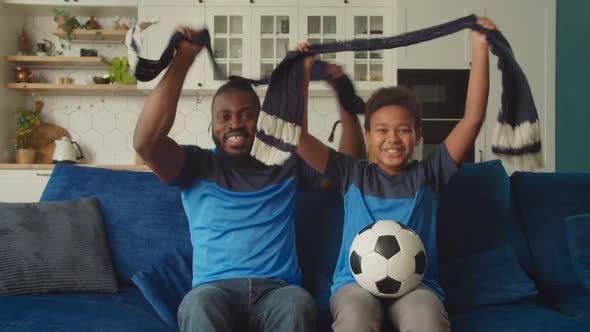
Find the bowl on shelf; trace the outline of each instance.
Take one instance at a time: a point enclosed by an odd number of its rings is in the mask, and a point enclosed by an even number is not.
[[[110,78],[106,78],[99,76],[94,76],[92,79],[95,84],[109,84],[111,82]]]

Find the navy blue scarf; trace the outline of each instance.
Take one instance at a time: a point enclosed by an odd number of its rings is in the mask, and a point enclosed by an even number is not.
[[[303,59],[306,55],[350,51],[366,51],[397,48],[436,39],[466,29],[473,29],[486,34],[492,53],[498,57],[498,67],[502,73],[502,106],[497,119],[498,125],[492,151],[501,158],[515,164],[516,169],[533,169],[542,166],[541,156],[540,127],[536,109],[530,88],[524,73],[516,61],[509,43],[498,30],[488,30],[476,24],[477,17],[472,15],[432,27],[396,36],[377,39],[359,39],[328,44],[312,45],[307,52],[290,51],[273,72],[270,77],[252,82],[262,84],[268,82],[269,85],[259,118],[256,136],[251,155],[268,165],[281,164],[295,152],[299,141],[303,111],[303,96],[301,92],[303,75]],[[177,32],[172,38],[168,47],[160,61],[138,60],[136,71],[137,80],[149,80],[155,78],[171,61],[176,42],[187,38]],[[205,29],[201,35],[193,38],[193,42],[203,43],[212,56],[209,34]],[[325,76],[320,65],[312,66],[312,79]],[[141,69],[142,63],[149,64],[148,70]],[[134,52],[139,48],[129,48]]]

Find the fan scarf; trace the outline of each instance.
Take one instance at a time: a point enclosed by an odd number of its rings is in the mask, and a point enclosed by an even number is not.
[[[302,94],[303,74],[303,59],[308,55],[349,51],[368,51],[403,47],[446,36],[465,29],[480,31],[486,35],[491,52],[498,57],[498,67],[502,75],[502,86],[501,109],[498,116],[492,152],[502,159],[514,165],[516,169],[527,170],[542,167],[540,132],[539,120],[529,84],[522,70],[516,61],[510,45],[499,30],[487,30],[476,23],[477,18],[474,14],[446,23],[396,36],[376,39],[358,39],[326,44],[311,45],[307,52],[295,51],[289,52],[268,78],[250,81],[256,84],[269,84],[258,120],[257,130],[251,155],[267,165],[281,165],[296,151],[301,131],[301,123],[304,110],[304,98]],[[136,78],[141,81],[153,80],[171,62],[177,43],[182,40],[186,40],[203,45],[213,59],[213,55],[209,33],[206,29],[190,40],[184,35],[178,32],[173,35],[168,46],[159,60],[148,60],[140,57],[141,41],[139,29],[134,28],[128,32],[126,43],[128,46],[130,67],[133,67]],[[345,107],[356,113],[363,109],[358,106],[355,98],[350,98],[350,85],[345,83],[335,85],[341,104],[344,97],[349,97]],[[312,79],[327,79],[326,64],[316,61],[312,68]]]

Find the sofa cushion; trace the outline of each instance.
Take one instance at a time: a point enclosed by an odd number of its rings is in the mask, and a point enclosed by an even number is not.
[[[470,332],[474,331],[481,332],[553,332],[560,331],[577,332],[590,331],[590,322],[580,321],[547,308],[539,304],[531,303],[526,304],[516,304],[486,307],[463,313],[450,316],[452,332]]]
[[[586,294],[574,295],[567,298],[563,298],[548,304],[553,307],[560,312],[575,318],[579,320],[590,321],[590,293],[584,293]]]
[[[97,198],[104,220],[114,265],[119,281],[125,284],[131,284],[131,277],[142,268],[153,264],[159,260],[159,255],[177,246],[190,244],[188,224],[180,198],[180,193],[178,188],[162,184],[152,172],[138,172],[104,169],[66,164],[57,164],[41,197],[41,201],[61,201],[93,196]]]
[[[173,327],[177,326],[177,312],[181,302],[185,295],[191,290],[192,282],[192,245],[175,248],[161,257],[160,261],[151,266],[145,268],[141,270],[132,277],[133,282],[140,290],[144,296],[161,318],[168,326]]]
[[[101,332],[105,331],[114,332],[156,332],[171,331],[159,318],[135,287],[130,287],[113,294],[104,294],[93,293],[34,295],[24,295],[5,297],[0,297],[0,331],[34,331],[55,332],[68,331]]]
[[[590,214],[583,214],[566,218],[564,222],[565,225],[566,239],[574,267],[581,282],[585,285],[586,289],[590,290]]]
[[[96,199],[88,198],[75,201],[31,203],[0,203],[0,295],[7,295],[74,292],[116,292],[118,288],[115,274],[113,268],[106,238],[103,221]]]
[[[340,193],[335,191],[311,192],[301,191],[297,194],[296,205],[296,236],[298,256],[302,274],[302,286],[313,295],[318,305],[320,314],[318,322],[319,331],[330,330],[331,320],[331,315],[329,310],[330,288],[332,284],[332,278],[340,248],[342,233],[342,225],[344,216],[343,203]]]
[[[439,266],[443,266],[448,261],[461,257],[467,256],[507,244],[511,246],[520,264],[528,274],[531,270],[531,257],[523,231],[517,220],[510,192],[510,180],[500,161],[495,160],[486,162],[471,164],[464,164],[451,180],[446,188],[442,191],[438,215],[438,242]]]
[[[567,244],[564,223],[565,218],[573,215],[590,213],[590,173],[582,174],[568,173],[536,173],[516,172],[511,177],[512,189],[515,195],[519,213],[531,251],[534,264],[534,279],[539,290],[544,296],[554,300],[564,299],[583,294],[588,292],[580,281],[573,264]]]
[[[445,278],[442,282],[445,291],[447,303],[448,312],[457,312],[493,304],[507,304],[524,300],[535,297],[538,292],[533,282],[522,269],[509,245],[504,245],[483,252],[449,261],[441,267],[440,271]]]

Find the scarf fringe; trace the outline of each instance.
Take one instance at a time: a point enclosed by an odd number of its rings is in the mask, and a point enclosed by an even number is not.
[[[494,133],[494,140],[492,146],[492,152],[508,165],[518,170],[531,171],[543,167],[543,161],[541,147],[540,125],[538,119],[534,122],[523,122],[518,125],[514,126],[507,123],[497,123]]]

